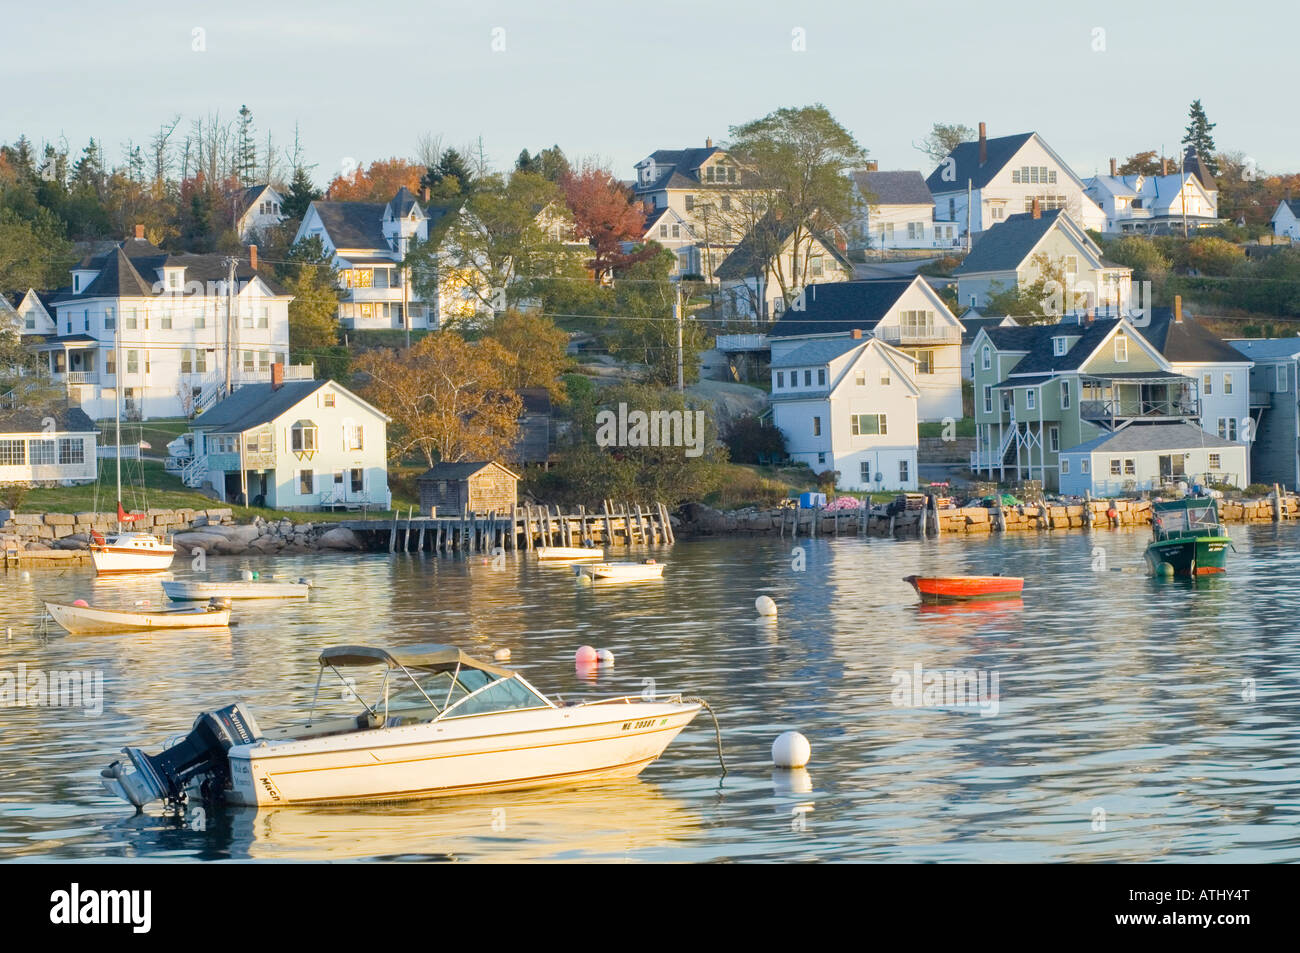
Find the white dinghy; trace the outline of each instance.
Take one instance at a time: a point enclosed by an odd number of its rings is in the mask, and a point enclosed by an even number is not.
[[[573,567],[575,575],[586,576],[596,581],[609,582],[626,582],[658,579],[662,577],[666,566],[652,559],[641,562],[604,562]]]
[[[161,629],[182,629],[202,627],[225,627],[229,625],[231,612],[229,605],[215,601],[207,605],[156,611],[134,611],[107,609],[84,605],[45,602],[45,606],[51,618],[71,634],[78,635]]]
[[[209,582],[189,580],[168,580],[161,583],[166,596],[173,601],[206,601],[213,598],[234,599],[261,599],[306,598],[309,594],[311,582],[303,577],[294,582],[253,580],[247,578],[239,581]]]
[[[598,560],[604,560],[605,556],[603,548],[595,547],[573,547],[547,546],[537,548],[536,553],[539,561],[569,561],[593,559]]]
[[[316,700],[304,723],[262,732],[249,710],[241,703],[199,715],[189,736],[155,755],[124,747],[128,762],[117,761],[100,773],[106,790],[139,807],[159,798],[175,804],[194,794],[244,805],[271,805],[410,800],[457,794],[522,789],[639,774],[707,704],[678,694],[650,699],[638,695],[565,706],[548,699],[516,672],[474,659],[453,646],[427,644],[391,649],[348,645],[329,648],[320,653],[317,699],[326,668],[343,678],[345,671],[371,667],[384,670],[379,698],[357,715],[316,719]]]

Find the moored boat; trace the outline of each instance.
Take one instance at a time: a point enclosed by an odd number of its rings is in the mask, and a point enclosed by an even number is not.
[[[667,566],[652,559],[648,559],[642,562],[604,562],[574,566],[575,574],[599,581],[641,581],[661,578]]]
[[[173,545],[147,533],[135,532],[122,532],[106,537],[93,533],[89,547],[96,572],[100,574],[155,572],[165,571],[170,567],[176,551]]]
[[[593,559],[602,561],[605,557],[603,548],[597,547],[578,547],[546,546],[537,548],[536,553],[539,561],[567,561]]]
[[[149,612],[108,609],[82,605],[45,602],[46,610],[54,621],[73,635],[161,629],[180,629],[202,627],[224,627],[229,625],[231,611],[228,605],[210,604],[202,606]]]
[[[308,596],[311,586],[305,578],[294,582],[258,581],[203,582],[191,580],[168,580],[161,583],[164,593],[173,601],[206,601],[214,598],[231,599],[253,599],[304,598]]]
[[[384,675],[376,700],[354,716],[317,718],[315,698],[304,723],[263,731],[242,702],[197,716],[191,735],[153,756],[133,747],[124,748],[128,763],[117,761],[100,773],[105,789],[139,807],[157,799],[176,804],[192,794],[243,805],[343,803],[418,799],[457,794],[520,789],[639,774],[706,705],[702,700],[675,695],[649,699],[633,696],[573,705],[556,704],[514,671],[475,659],[447,645],[419,645],[396,649],[346,645],[325,649],[318,658],[317,699],[326,668],[345,680],[344,671],[379,667]]]
[[[911,584],[923,601],[932,602],[983,599],[1010,599],[1019,597],[1023,589],[1024,578],[996,575],[986,576],[928,576],[908,575],[903,580]]]
[[[1236,549],[1222,530],[1215,501],[1205,497],[1192,497],[1179,500],[1152,503],[1152,540],[1146,548],[1145,560],[1151,573],[1195,576],[1226,571],[1227,549]]]

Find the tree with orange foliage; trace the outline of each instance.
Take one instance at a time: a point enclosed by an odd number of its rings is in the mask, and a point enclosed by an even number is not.
[[[617,269],[621,269],[654,256],[659,248],[653,244],[625,254],[623,248],[626,243],[640,243],[643,238],[648,207],[635,199],[631,191],[607,169],[587,163],[577,173],[566,173],[561,180],[566,202],[574,217],[574,230],[577,237],[590,243],[594,255],[587,266],[601,280]]]
[[[365,171],[359,167],[350,175],[339,174],[331,181],[327,190],[328,200],[336,201],[387,202],[404,186],[413,193],[419,194],[421,176],[427,171],[422,166],[407,160],[395,157],[390,159],[373,161]]]

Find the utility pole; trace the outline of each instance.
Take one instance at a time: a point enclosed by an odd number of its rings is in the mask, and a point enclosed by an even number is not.
[[[676,325],[677,351],[677,388],[680,393],[684,393],[684,363],[683,340],[683,322],[680,280],[675,283],[673,308]]]
[[[235,290],[237,258],[232,256],[225,259],[228,267],[227,292],[225,367],[225,396],[229,396],[232,391],[232,367],[231,363],[232,355],[234,296]]]
[[[401,261],[399,265],[399,272],[401,276],[403,299],[403,321],[406,333],[406,346],[409,350],[411,343],[411,323],[409,309],[409,277],[406,265],[408,239],[404,238],[401,241]]]

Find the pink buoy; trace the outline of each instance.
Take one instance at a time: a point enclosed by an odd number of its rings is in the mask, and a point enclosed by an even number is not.
[[[89,607],[89,603],[83,599],[77,599],[73,604],[78,607]]]
[[[577,651],[575,657],[575,663],[580,666],[585,666],[595,664],[598,657],[597,652],[592,646],[583,645]]]

